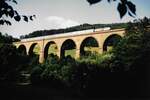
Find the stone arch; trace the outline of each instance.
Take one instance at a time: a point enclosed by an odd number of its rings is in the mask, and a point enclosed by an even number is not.
[[[80,46],[80,56],[85,56],[93,54],[99,53],[99,44],[96,38],[92,37],[86,37],[82,42]]]
[[[105,40],[103,44],[103,51],[107,51],[111,50],[113,46],[114,46],[119,42],[122,37],[121,36],[117,34],[113,34],[113,35],[108,36]]]
[[[57,55],[58,50],[58,46],[57,45],[54,41],[51,41],[47,43],[44,49],[44,58],[46,59],[50,53],[51,54]]]
[[[41,49],[39,44],[38,43],[34,43],[30,46],[29,50],[29,54],[28,52],[29,56],[38,56],[39,58],[40,53],[40,49]]]
[[[69,55],[74,58],[75,58],[76,54],[76,44],[72,39],[68,39],[64,41],[61,47],[60,57],[62,58],[68,56]]]
[[[18,52],[24,55],[28,55],[27,54],[26,46],[22,44],[18,47]]]

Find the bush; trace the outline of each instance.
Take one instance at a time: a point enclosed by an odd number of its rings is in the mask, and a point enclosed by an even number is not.
[[[34,67],[31,72],[31,82],[34,84],[40,84],[42,82],[41,75],[44,69],[44,68],[41,67],[41,65],[38,65]]]
[[[148,59],[150,59],[150,31],[149,27],[150,23],[149,19],[145,18],[143,19],[134,21],[134,23],[129,23],[127,28],[126,31],[125,36],[114,49],[113,52],[113,57],[111,67],[112,67],[112,71],[115,72],[119,73],[120,76],[122,76],[121,73],[127,73],[123,75],[124,79],[122,84],[125,85],[125,83],[129,83],[125,86],[128,88],[131,87],[130,91],[127,91],[131,94],[129,95],[136,95],[141,96],[149,94],[147,88],[149,87],[148,82],[149,84],[149,75],[150,67],[149,69],[150,64]],[[140,92],[143,91],[145,92]]]
[[[46,63],[40,64],[41,65],[35,67],[32,71],[31,78],[32,76],[32,83],[41,82],[50,84],[53,86],[58,87],[60,84],[62,87],[62,83],[65,86],[72,88],[81,93],[86,90],[93,85],[97,85],[95,87],[99,84],[92,84],[94,81],[94,83],[100,79],[96,77],[98,76],[103,73],[103,74],[106,72],[110,72],[110,68],[109,65],[111,57],[111,55],[110,53],[106,53],[102,55],[97,55],[89,56],[85,58],[78,59],[77,61],[69,56],[59,60],[57,56],[52,55],[44,62]]]
[[[118,44],[114,49],[113,52],[114,56],[113,61],[114,61],[113,63],[114,71],[132,71],[138,68],[139,67],[135,67],[140,65],[136,64],[139,59],[141,59],[140,63],[141,62],[149,63],[147,62],[145,62],[146,57],[144,57],[144,55],[148,55],[146,56],[148,57],[150,49],[150,44],[149,46],[150,40],[150,31],[148,27],[150,24],[146,21],[149,19],[145,18],[144,19],[135,21],[134,23],[129,23],[127,28],[126,31],[125,36]]]
[[[7,81],[5,80],[10,81],[15,81],[19,78],[17,78],[19,75],[20,70],[22,70],[27,63],[28,61],[26,56],[19,54],[15,46],[14,46],[10,44],[0,44],[0,80]]]

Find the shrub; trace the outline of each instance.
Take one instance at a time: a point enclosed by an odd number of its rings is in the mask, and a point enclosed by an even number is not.
[[[27,63],[27,57],[20,54],[18,52],[15,46],[14,46],[10,44],[0,44],[0,80],[6,81],[7,80],[12,81],[16,81],[20,71]]]
[[[41,75],[44,69],[44,68],[41,67],[41,65],[39,65],[35,66],[33,69],[32,67],[31,76],[31,81],[33,84],[37,84],[41,83],[42,79],[41,80]]]
[[[96,55],[88,56],[85,58],[78,59],[77,61],[69,56],[66,57],[59,60],[57,56],[52,55],[48,57],[44,64],[39,65],[34,68],[33,68],[31,76],[32,77],[32,81],[38,82],[37,80],[41,81],[41,80],[49,83],[53,83],[60,82],[62,85],[62,83],[67,86],[75,88],[79,90],[81,90],[87,88],[89,81],[90,81],[95,78],[97,74],[102,72],[105,71],[110,71],[109,67],[111,56],[111,54],[110,53],[106,53],[102,55]]]

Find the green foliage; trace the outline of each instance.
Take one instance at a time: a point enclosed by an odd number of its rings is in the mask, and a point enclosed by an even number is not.
[[[101,65],[102,63],[103,62],[107,60],[111,60],[112,56],[112,53],[106,52],[107,53],[99,54],[93,54],[89,56],[85,56],[81,57],[78,61],[80,63],[84,62],[85,63],[95,64],[101,67],[103,66]],[[108,67],[108,66],[107,65],[107,67]]]
[[[36,67],[38,68],[34,68],[32,71],[31,75],[32,83],[36,83],[40,82],[40,81],[44,83],[45,82],[57,87],[58,83],[59,85],[63,83],[66,86],[68,86],[76,89],[80,91],[81,88],[81,90],[85,88],[86,88],[87,82],[93,78],[94,77],[96,77],[92,75],[94,74],[95,76],[96,74],[101,72],[102,71],[109,71],[109,65],[111,57],[112,57],[110,53],[106,53],[102,55],[92,55],[84,58],[84,57],[80,59],[76,60],[72,58],[70,57],[72,56],[68,56],[64,58],[60,59],[57,58],[59,57],[52,55],[50,55],[46,61],[44,61],[46,62],[37,66]],[[57,82],[57,86],[56,84]]]
[[[149,55],[150,47],[149,49],[150,37],[150,32],[149,28],[150,22],[148,18],[143,18],[145,19],[135,21],[134,23],[129,23],[128,25],[128,29],[127,27],[125,36],[115,48],[113,54],[114,52],[114,61],[113,65],[116,71],[117,70],[127,71],[137,68],[138,64],[134,64],[138,62],[136,61],[140,59],[142,60],[139,62],[143,62],[145,59],[149,59],[142,56],[146,55],[145,54]],[[147,63],[149,62],[144,62]]]
[[[14,38],[11,36],[7,34],[3,35],[0,31],[0,43],[6,43],[11,44],[13,42],[19,41],[19,39],[15,38]]]
[[[41,75],[42,79],[49,80],[59,79],[59,76],[60,72],[59,74],[60,66],[57,64],[48,64],[50,65],[45,65],[45,68]]]
[[[18,81],[19,78],[20,80],[20,72],[25,69],[27,69],[27,66],[26,68],[28,61],[29,61],[27,56],[21,53],[20,53],[18,49],[16,49],[16,47],[12,45],[12,42],[19,41],[19,39],[13,38],[13,37],[6,34],[4,36],[1,32],[0,34],[0,56],[1,54],[0,59],[0,81]]]
[[[88,83],[92,82],[90,81],[96,78],[97,76],[98,78],[98,75],[106,72],[110,72],[110,67],[111,53],[104,53],[106,54],[98,55],[94,55],[83,57],[82,58],[77,60],[77,64],[76,65],[73,69],[71,77],[72,86],[80,90],[81,88],[81,91],[87,88],[90,84]]]
[[[12,81],[16,80],[16,78],[18,75],[20,70],[22,70],[23,66],[28,62],[26,57],[18,53],[17,49],[15,48],[16,47],[10,44],[0,44],[0,56],[1,54],[0,59],[0,80],[5,80],[3,81],[7,80]]]
[[[42,80],[41,81],[41,76],[39,75],[41,75],[43,71],[43,67],[42,69],[41,65],[36,65],[32,68],[31,75],[31,81],[34,85],[36,82],[36,84],[41,82]]]
[[[76,51],[75,53],[76,49],[71,49],[69,50],[65,50],[65,57],[70,55],[71,57],[75,57],[75,55]]]
[[[63,83],[64,84],[65,84],[69,85],[68,80],[69,82],[69,78],[71,74],[72,69],[71,71],[71,69],[74,64],[75,64],[75,60],[70,57],[66,57],[66,58],[60,60],[57,56],[50,54],[52,55],[49,55],[46,61],[45,62],[45,63],[37,65],[35,68],[34,67],[31,73],[31,79],[32,83],[36,83],[41,81],[49,83],[52,85],[56,86],[59,82],[60,83],[59,85]]]

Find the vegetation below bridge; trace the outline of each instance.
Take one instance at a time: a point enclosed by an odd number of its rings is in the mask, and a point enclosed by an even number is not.
[[[150,55],[150,30],[149,28],[150,24],[150,20],[146,18],[137,20],[133,23],[128,23],[125,35],[117,44],[111,51],[103,53],[102,55],[92,55],[84,56],[77,60],[75,60],[69,56],[60,59],[56,56],[52,54],[48,56],[48,59],[42,64],[38,63],[37,56],[31,57],[19,53],[17,49],[13,45],[9,45],[1,42],[0,49],[0,79],[1,83],[4,82],[16,82],[14,83],[23,82],[30,82],[34,86],[41,86],[45,85],[52,88],[63,89],[68,89],[69,91],[73,91],[76,95],[81,96],[89,96],[112,97],[119,97],[117,96],[126,97],[140,97],[149,98],[150,89],[149,85],[150,79],[149,81],[150,61],[149,63]],[[23,76],[25,74],[29,74],[32,76],[27,77]]]

